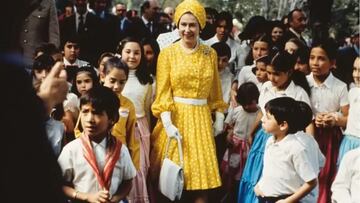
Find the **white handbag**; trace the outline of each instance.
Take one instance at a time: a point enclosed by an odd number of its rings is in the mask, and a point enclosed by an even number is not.
[[[175,199],[179,200],[181,197],[184,185],[183,159],[182,147],[181,143],[180,136],[173,139],[177,139],[180,162],[180,165],[178,165],[174,162],[169,159],[168,156],[168,151],[171,139],[172,138],[168,138],[167,141],[165,155],[161,169],[160,173],[159,184],[159,188],[162,194],[164,195],[172,201],[176,200]]]

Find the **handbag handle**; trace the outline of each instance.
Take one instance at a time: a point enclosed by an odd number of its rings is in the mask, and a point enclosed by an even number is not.
[[[165,158],[168,158],[168,151],[171,141],[170,143],[171,139],[176,139],[176,140],[178,144],[178,149],[180,161],[180,165],[182,169],[183,167],[183,157],[182,146],[181,142],[180,135],[175,137],[169,138],[168,136],[167,140],[165,152]]]

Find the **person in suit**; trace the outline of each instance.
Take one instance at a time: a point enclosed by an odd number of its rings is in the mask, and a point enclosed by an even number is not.
[[[110,12],[111,1],[109,0],[91,0],[89,1],[90,5],[90,8],[92,8],[94,12],[93,13],[100,18],[103,24],[104,28],[103,32],[104,32],[105,37],[103,38],[104,40],[104,51],[109,52],[115,52],[118,43],[123,37],[124,36],[120,37],[120,19],[118,18]]]
[[[300,39],[307,47],[307,43],[306,40],[302,37],[302,33],[305,29],[307,25],[307,19],[305,14],[301,9],[297,9],[297,8],[293,10],[288,14],[288,23],[289,27],[287,31],[285,32],[284,37],[284,41],[287,41],[292,38],[296,38]]]
[[[75,4],[76,10],[75,15],[65,18],[64,21],[60,24],[60,28],[61,44],[65,44],[68,38],[78,37],[79,41],[79,45],[81,49],[80,57],[79,58],[89,62],[93,65],[96,63],[100,55],[104,50],[105,45],[104,41],[105,37],[103,30],[103,24],[100,18],[95,15],[87,10],[88,0],[75,0]]]
[[[135,37],[141,40],[141,39],[146,38],[151,38],[156,39],[159,34],[159,28],[158,23],[156,20],[158,16],[159,4],[157,0],[147,0],[142,4],[140,9],[141,13],[141,15],[140,19],[136,18],[132,18],[131,20],[132,22],[128,32],[127,32],[130,36]],[[133,34],[136,33],[135,35]]]
[[[26,16],[22,22],[20,36],[18,40],[22,52],[23,54],[27,69],[31,69],[33,61],[34,52],[39,44],[48,43],[54,43],[58,48],[60,44],[59,27],[56,9],[54,0],[29,0],[29,6],[26,11]]]

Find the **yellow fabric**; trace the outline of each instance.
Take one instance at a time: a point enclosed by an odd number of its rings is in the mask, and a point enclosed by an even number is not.
[[[227,108],[227,104],[222,99],[221,87],[217,67],[217,56],[214,50],[205,45],[199,45],[198,49],[192,53],[186,53],[180,45],[180,41],[161,51],[158,59],[156,97],[152,107],[153,114],[158,118],[163,111],[171,111],[173,124],[178,128],[182,138],[184,160],[185,190],[194,190],[215,188],[220,186],[221,182],[218,169],[211,117],[211,111],[217,111],[222,112]],[[155,127],[151,137],[152,150],[150,156],[152,177],[158,177],[163,158],[167,137],[160,118]],[[200,106],[178,103],[173,101],[174,96],[187,98],[202,99],[207,99],[208,104]],[[175,140],[171,142],[169,158],[178,163],[179,161],[177,147]]]
[[[112,130],[112,134],[128,147],[130,155],[132,159],[133,163],[137,170],[139,169],[140,159],[140,145],[139,141],[135,137],[135,127],[136,121],[135,108],[132,102],[127,98],[121,95],[119,96],[120,102],[120,107],[119,111],[120,115],[119,121],[114,125]],[[79,117],[74,131],[75,133],[75,137],[78,138],[81,134],[82,130],[80,120],[80,115]]]
[[[197,19],[200,25],[201,30],[202,29],[205,27],[206,21],[206,13],[204,7],[196,0],[185,0],[177,6],[175,10],[174,19],[175,24],[178,25],[181,16],[188,12],[192,13]]]

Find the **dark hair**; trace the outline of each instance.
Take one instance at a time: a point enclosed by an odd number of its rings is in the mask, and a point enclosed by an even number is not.
[[[94,88],[98,86],[100,86],[99,81],[99,77],[98,77],[94,67],[93,67],[89,65],[88,66],[84,66],[80,67],[79,68],[75,70],[74,77],[72,81],[73,81],[71,89],[71,91],[79,97],[81,96],[77,89],[76,80],[77,75],[81,72],[87,72],[88,74],[91,78],[93,82],[93,87],[91,88]]]
[[[114,68],[118,69],[123,70],[126,76],[126,78],[128,78],[129,70],[128,66],[118,58],[116,57],[111,57],[104,65],[104,72],[106,76],[113,68]]]
[[[263,42],[267,43],[268,47],[268,51],[270,54],[271,48],[271,37],[269,35],[263,34],[257,38],[253,41],[251,42],[252,44],[252,46],[248,53],[248,54],[245,59],[245,65],[252,65],[254,60],[252,52],[253,46],[255,43],[256,42]]]
[[[154,59],[152,63],[149,68],[150,68],[150,73],[154,76],[156,76],[156,72],[157,62],[158,56],[160,52],[160,48],[156,40],[155,40],[151,38],[146,37],[141,40],[141,44],[143,48],[145,44],[146,45],[150,45],[154,53]]]
[[[109,119],[115,122],[113,123],[115,123],[119,120],[119,115],[120,101],[117,95],[110,89],[106,87],[102,86],[97,86],[99,87],[93,88],[86,94],[80,97],[80,109],[83,105],[90,104],[94,108],[96,112],[100,112],[105,111]]]
[[[31,72],[31,74],[34,78],[35,74],[34,70],[45,70],[49,72],[54,65],[55,63],[54,59],[50,56],[46,54],[43,54],[35,58],[35,60],[34,60]]]
[[[219,12],[215,9],[211,7],[205,7],[205,11],[206,15],[210,15],[213,19],[214,21],[215,19],[215,18],[218,13]]]
[[[301,101],[297,101],[298,105],[301,115],[298,116],[302,118],[298,120],[299,130],[303,130],[312,122],[313,114],[311,107],[305,102]]]
[[[267,56],[263,56],[257,59],[256,62],[256,63],[261,62],[262,62],[266,65],[270,64],[271,60],[270,62],[271,59],[269,55],[265,55]]]
[[[300,111],[299,106],[296,101],[296,100],[290,97],[279,97],[268,101],[265,105],[265,110],[271,114],[271,116],[272,114],[279,125],[283,122],[287,122],[288,126],[288,130],[287,133],[295,133],[300,130],[299,127],[298,120],[299,122],[299,116],[301,115]]]
[[[336,59],[337,54],[337,50],[338,48],[336,43],[334,39],[332,38],[328,38],[321,40],[314,43],[313,42],[311,49],[318,47],[322,49],[326,52],[326,54],[330,60],[332,60]]]
[[[216,15],[216,18],[215,23],[216,27],[219,26],[219,23],[224,20],[225,20],[226,24],[226,29],[230,32],[231,32],[233,25],[232,20],[233,18],[230,12],[224,11],[220,12],[220,13]]]
[[[288,13],[287,17],[288,21],[288,23],[292,22],[293,18],[293,13],[296,12],[302,12],[304,11],[298,8],[296,8],[294,9]]]
[[[255,34],[261,33],[265,33],[267,29],[267,23],[266,19],[262,16],[255,16],[251,17],[245,26],[243,31],[238,35],[239,39],[243,40],[247,40],[252,38],[257,35]]]
[[[54,66],[55,62],[53,58],[49,55],[45,54],[39,55],[41,56],[36,57],[33,63],[32,70],[44,70],[50,71],[53,66]]]
[[[80,49],[80,41],[79,36],[75,34],[70,34],[72,35],[68,35],[63,38],[61,44],[61,48],[64,49],[66,43],[72,43],[77,44]]]
[[[298,38],[291,38],[289,39],[284,43],[286,44],[287,42],[291,42],[295,44],[298,48],[299,49],[297,50],[302,49],[307,46]]]
[[[309,64],[309,58],[310,52],[308,47],[304,47],[300,49],[299,48],[297,52],[296,52],[298,57],[299,57],[301,65],[302,64]]]
[[[245,82],[238,88],[237,93],[236,99],[239,104],[242,105],[246,105],[250,104],[254,101],[256,101],[257,104],[260,93],[257,86],[252,82]]]
[[[100,64],[103,59],[103,58],[108,57],[113,57],[116,55],[114,53],[110,52],[105,52],[101,54],[98,60],[98,66],[100,66]]]
[[[219,58],[220,57],[227,56],[229,60],[231,57],[231,51],[230,47],[226,44],[226,42],[221,41],[216,43],[215,43],[212,45],[211,46],[216,52]]]
[[[143,14],[145,10],[146,8],[147,10],[150,6],[150,2],[148,1],[143,1],[145,2],[141,5],[140,10],[141,14]]]
[[[291,54],[285,51],[280,51],[273,57],[269,65],[271,65],[275,71],[280,72],[290,72],[289,80],[291,80],[297,85],[303,88],[310,97],[311,91],[311,90],[306,78],[305,74],[300,71],[294,70],[294,67],[296,63],[297,57],[295,54]]]
[[[36,48],[34,52],[34,56],[36,57],[39,52],[43,52],[43,53],[51,56],[52,55],[60,52],[58,48],[52,43],[44,43],[42,44],[38,47]]]
[[[141,52],[141,58],[140,63],[138,67],[135,72],[135,75],[141,84],[145,85],[149,83],[152,84],[153,82],[153,80],[151,76],[150,75],[150,71],[146,67],[146,63],[145,59],[143,46],[141,45],[140,41],[135,38],[131,37],[126,37],[120,42],[118,48],[117,47],[117,51],[121,56],[122,51],[126,44],[126,43],[131,42],[137,43],[139,45]]]

